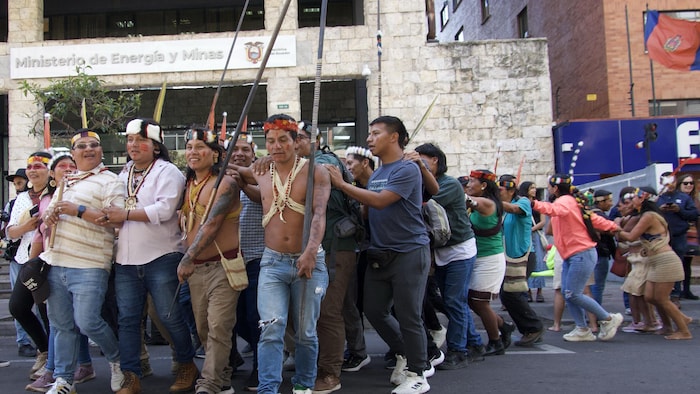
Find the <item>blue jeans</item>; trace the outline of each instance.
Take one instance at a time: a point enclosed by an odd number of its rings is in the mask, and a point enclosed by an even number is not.
[[[599,256],[596,264],[594,268],[594,276],[595,284],[590,286],[590,288],[593,298],[598,304],[602,305],[602,300],[607,278],[608,273],[610,269],[610,257],[603,257]]]
[[[292,383],[301,385],[308,388],[314,388],[317,370],[318,344],[316,324],[320,314],[320,305],[328,284],[328,276],[323,249],[318,253],[316,259],[316,266],[310,279],[299,278],[297,274],[296,260],[299,255],[280,253],[265,247],[260,265],[257,306],[260,316],[262,328],[258,345],[258,374],[259,380],[258,393],[277,393],[282,380],[283,340],[288,319],[288,313],[292,314],[292,319],[296,334],[296,343],[295,360],[296,368]]]
[[[193,348],[189,329],[184,319],[180,304],[176,302],[173,304],[178,284],[177,267],[182,257],[182,253],[174,252],[164,255],[152,261],[142,265],[127,265],[115,264],[115,288],[119,317],[119,341],[120,361],[122,370],[134,372],[137,376],[141,377],[141,367],[140,362],[142,331],[142,320],[144,307],[147,297],[147,293],[151,295],[156,313],[172,338],[175,355],[174,360],[182,364],[191,362],[195,352]],[[172,311],[169,310],[172,303]]]
[[[16,341],[18,345],[24,345],[28,344],[31,345],[30,339],[27,333],[21,325],[17,320],[13,320],[16,331]],[[10,280],[11,288],[14,288],[16,282],[21,268],[20,264],[13,260],[10,263]]]
[[[190,295],[189,283],[186,281],[181,284],[181,285],[178,297],[178,302],[181,308],[181,311],[183,315],[183,318],[189,329],[191,336],[196,337],[198,336],[194,314],[192,310],[191,293]]]
[[[467,341],[467,312],[468,308],[465,287],[467,287],[467,283],[465,279],[467,275],[468,266],[473,267],[475,256],[470,259],[452,261],[448,264],[444,266],[438,266],[435,270],[435,278],[441,291],[449,319],[446,338],[448,349],[462,352],[466,351]]]
[[[575,254],[564,260],[562,268],[562,291],[567,305],[577,327],[584,328],[587,326],[585,313],[587,311],[593,313],[599,321],[608,319],[609,313],[602,308],[594,299],[583,294],[584,288],[592,273],[597,260],[597,253],[595,248],[591,248]]]
[[[77,357],[77,361],[78,365],[84,365],[91,364],[92,361],[89,349],[88,337],[81,334],[79,340],[79,349]],[[55,368],[54,358],[55,356],[54,342],[55,340],[55,328],[51,327],[49,334],[49,338],[48,353],[47,358],[46,369],[53,372]]]
[[[470,308],[467,305],[466,310],[466,319],[467,329],[466,333],[467,337],[467,345],[478,347],[483,346],[483,342],[481,336],[477,331]],[[474,266],[476,259],[476,255],[471,258],[466,260],[465,284],[464,289],[464,299],[468,300],[468,296],[469,286]]]
[[[56,334],[55,338],[54,377],[60,377],[72,384],[76,364],[80,338],[80,333],[86,335],[99,345],[106,359],[110,362],[119,362],[119,346],[113,331],[101,316],[101,311],[108,285],[109,272],[103,269],[97,268],[84,269],[55,266],[49,272],[48,278],[51,290],[48,300],[48,313],[52,329],[55,328]]]

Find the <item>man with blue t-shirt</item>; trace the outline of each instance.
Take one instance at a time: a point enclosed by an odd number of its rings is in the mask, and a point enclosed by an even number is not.
[[[523,336],[515,345],[529,347],[541,339],[544,333],[544,328],[540,319],[527,303],[527,265],[531,244],[532,211],[529,199],[518,197],[518,186],[515,178],[511,175],[502,175],[499,180],[500,195],[505,213],[503,225],[503,230],[507,265],[506,274],[500,294],[501,301]]]
[[[424,393],[431,389],[423,374],[427,364],[426,337],[421,316],[423,299],[430,262],[429,239],[421,214],[422,196],[422,182],[420,169],[414,161],[403,160],[404,147],[408,141],[408,133],[401,120],[392,116],[382,116],[371,122],[367,143],[371,152],[382,160],[382,165],[372,175],[365,190],[344,182],[336,168],[329,168],[333,185],[368,208],[370,235],[370,245],[367,252],[369,265],[365,277],[364,300],[372,300],[365,303],[364,311],[369,321],[390,348],[398,350],[397,363],[390,381],[397,386],[391,393],[396,394]],[[396,313],[394,317],[391,313],[392,305]]]

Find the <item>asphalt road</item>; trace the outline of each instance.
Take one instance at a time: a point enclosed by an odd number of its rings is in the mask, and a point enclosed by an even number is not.
[[[570,343],[562,340],[562,334],[572,328],[571,321],[565,313],[565,330],[560,333],[547,332],[542,343],[533,348],[524,349],[512,346],[505,355],[489,357],[485,361],[471,364],[467,368],[453,371],[439,371],[429,381],[433,393],[540,393],[549,392],[572,393],[680,393],[699,392],[700,386],[695,380],[700,362],[699,346],[700,336],[700,301],[683,301],[683,311],[694,319],[691,328],[695,338],[688,341],[670,341],[653,334],[633,334],[621,332],[610,342]],[[372,329],[366,329],[368,349],[373,361],[359,372],[343,373],[341,393],[390,393],[392,388],[389,382],[390,371],[383,368],[386,346]],[[4,336],[0,338],[0,359],[10,359],[12,363],[10,367],[0,369],[0,393],[21,393],[29,382],[27,375],[34,360],[17,356],[14,337]],[[154,375],[142,380],[143,393],[165,393],[174,378],[170,373],[170,349],[166,346],[149,347]],[[78,393],[110,393],[108,364],[96,348],[92,348],[93,360],[98,377],[77,387]],[[609,281],[605,293],[604,306],[613,312],[624,312],[619,283]],[[545,289],[546,302],[531,304],[549,326],[552,315],[552,291]],[[233,386],[238,393],[243,392],[243,384],[250,372],[251,359],[246,359],[246,364],[233,375]],[[291,372],[285,372],[281,393],[291,393]],[[506,312],[500,312],[500,304],[496,301],[492,306],[508,320]],[[695,286],[695,294],[700,293],[700,286]],[[200,368],[203,360],[196,360]],[[626,324],[631,318],[625,315]]]

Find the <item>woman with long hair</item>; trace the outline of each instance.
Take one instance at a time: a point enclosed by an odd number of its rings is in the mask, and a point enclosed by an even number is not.
[[[692,272],[691,271],[693,257],[700,254],[700,246],[698,238],[700,224],[700,220],[696,220],[689,223],[689,227],[686,236],[688,245],[688,249],[682,261],[683,263],[684,277],[682,284],[681,298],[692,300],[698,300],[700,297],[693,294],[690,288]],[[676,188],[682,192],[688,194],[691,198],[696,207],[700,212],[700,193],[697,188],[696,183],[692,174],[681,174],[677,179]]]
[[[490,339],[483,355],[502,355],[510,344],[510,336],[516,327],[511,323],[505,323],[493,310],[490,306],[490,301],[498,296],[504,278],[506,266],[501,221],[503,210],[499,187],[496,183],[496,175],[489,170],[472,170],[466,186],[467,194],[466,205],[471,211],[469,218],[475,235],[477,247],[477,254],[468,291],[468,303],[470,308],[480,317]]]
[[[683,278],[682,263],[668,243],[670,236],[667,223],[656,204],[651,198],[652,194],[638,189],[633,197],[634,208],[640,212],[639,220],[632,230],[619,232],[617,236],[618,240],[629,241],[640,240],[646,253],[649,269],[644,291],[644,297],[646,301],[656,306],[664,326],[660,333],[665,334],[665,338],[673,340],[686,339],[691,339],[692,335],[688,329],[689,318],[681,313],[677,306],[670,301],[670,294],[675,282]],[[677,330],[673,331],[672,321],[676,324]]]
[[[533,201],[533,209],[543,214],[550,215],[555,244],[564,261],[562,269],[562,290],[567,305],[576,325],[575,329],[563,337],[568,341],[595,341],[596,337],[587,325],[585,312],[595,313],[601,328],[597,339],[610,340],[616,335],[617,329],[624,319],[620,313],[609,313],[593,299],[582,292],[592,274],[597,260],[596,243],[591,237],[591,232],[598,231],[616,232],[620,230],[616,224],[584,209],[581,204],[572,194],[573,188],[571,175],[565,174],[556,174],[550,177],[548,184],[548,193],[556,198],[553,202]]]
[[[624,332],[635,332],[640,331],[645,332],[654,331],[661,327],[656,327],[655,317],[651,308],[644,299],[644,290],[646,286],[647,277],[649,269],[648,259],[640,253],[643,248],[640,241],[627,242],[622,240],[618,244],[618,249],[627,257],[624,257],[631,266],[631,270],[626,277],[621,289],[629,294],[630,309],[633,320],[634,321],[623,329]],[[619,211],[622,217],[616,219],[616,223],[618,223],[624,231],[631,231],[640,219],[640,212],[634,207],[633,200],[635,192],[625,194],[620,200]]]
[[[545,219],[540,213],[533,211],[532,216],[531,241],[532,251],[536,260],[533,272],[547,271],[548,270],[545,259],[545,248],[548,244],[543,229],[546,223]],[[531,290],[534,288],[536,289],[536,302],[540,303],[545,301],[542,290],[545,286],[545,277],[530,277],[528,280],[528,302],[532,302],[533,298]],[[531,201],[537,200],[537,187],[534,182],[524,181],[519,185],[518,195],[527,198]]]
[[[48,335],[44,328],[49,326],[46,307],[46,303],[38,306],[43,325],[32,311],[34,300],[31,293],[23,284],[19,277],[20,268],[29,260],[30,248],[35,231],[40,223],[39,204],[43,197],[52,193],[53,189],[49,187],[49,166],[52,156],[49,152],[39,151],[30,154],[27,160],[26,174],[31,186],[28,190],[19,194],[12,209],[6,232],[8,239],[13,241],[20,240],[19,246],[15,258],[10,264],[10,276],[12,288],[12,293],[9,303],[9,310],[12,315],[32,339],[36,345],[38,352],[36,360],[30,371],[30,377],[45,365],[48,354]]]

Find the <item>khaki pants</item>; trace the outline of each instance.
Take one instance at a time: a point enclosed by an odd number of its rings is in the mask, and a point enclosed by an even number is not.
[[[201,373],[202,378],[197,381],[196,392],[205,391],[211,394],[219,393],[224,385],[230,385],[232,369],[229,365],[229,356],[232,345],[231,334],[236,321],[236,312],[237,302],[240,292],[233,290],[230,286],[224,270],[220,262],[216,261],[196,265],[194,273],[188,280],[191,296],[193,311],[199,337],[206,351],[206,356]]]

